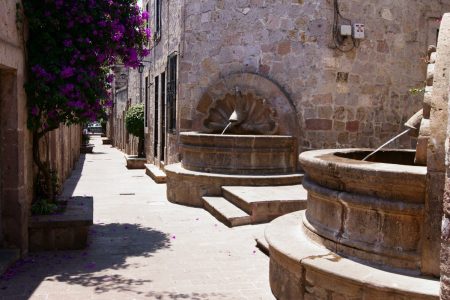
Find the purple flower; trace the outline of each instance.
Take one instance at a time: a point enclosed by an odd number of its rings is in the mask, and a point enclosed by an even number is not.
[[[109,83],[112,83],[114,79],[114,74],[110,74],[106,77],[106,81]]]
[[[142,14],[142,19],[148,20],[149,18],[149,13],[146,11],[145,10]]]
[[[65,47],[72,47],[73,43],[71,40],[64,40],[63,44],[64,44]]]
[[[38,116],[39,112],[39,108],[37,106],[33,106],[31,110],[31,114],[34,116]]]
[[[53,80],[53,75],[47,72],[43,67],[39,65],[36,65],[31,68],[31,69],[36,75],[36,77],[38,77],[47,81]]]
[[[151,30],[152,29],[149,28],[145,29],[145,34],[147,38],[150,38],[151,34]]]
[[[73,108],[82,109],[84,106],[83,102],[79,100],[75,101],[70,101],[66,104],[69,106]]]
[[[148,49],[143,49],[142,52],[142,56],[145,57],[149,55],[150,54],[150,50]]]
[[[69,83],[67,84],[65,84],[61,89],[62,94],[67,97],[69,96],[72,91],[73,93],[73,91],[75,87],[73,84]]]
[[[63,78],[68,78],[73,76],[75,72],[75,69],[71,67],[64,67],[60,73],[60,76]]]
[[[125,27],[121,24],[114,23],[112,27],[113,33],[113,38],[112,36],[113,41],[117,41],[121,40],[124,35],[125,31]]]

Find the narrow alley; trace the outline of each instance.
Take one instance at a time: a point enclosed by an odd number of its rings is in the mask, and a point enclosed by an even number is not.
[[[65,184],[63,196],[94,196],[94,224],[91,228],[88,249],[77,251],[43,252],[32,253],[26,258],[18,262],[4,274],[0,284],[0,299],[205,299],[273,299],[269,285],[269,259],[255,247],[254,235],[263,233],[265,225],[246,226],[229,229],[204,210],[176,205],[166,201],[165,186],[156,184],[141,170],[127,170],[122,152],[108,145],[101,145],[100,137],[94,137],[94,154],[82,155],[72,175]]]

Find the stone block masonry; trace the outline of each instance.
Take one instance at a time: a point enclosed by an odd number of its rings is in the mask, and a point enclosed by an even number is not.
[[[26,67],[24,57],[24,41],[21,30],[21,23],[16,21],[17,8],[16,1],[8,0],[0,2],[0,17],[2,21],[0,25],[0,247],[15,248],[20,249],[22,254],[26,254],[28,250],[28,228],[31,202],[33,197],[35,168],[32,158],[32,137],[27,128],[27,113],[26,96],[24,88]],[[42,148],[42,153],[49,156],[51,167],[58,172],[58,177],[60,184],[69,175],[75,162],[78,160],[81,140],[81,131],[79,126],[68,127],[63,126],[50,133],[43,141],[48,147],[48,151]]]
[[[267,77],[283,89],[295,105],[297,118],[301,129],[298,138],[300,151],[319,148],[352,147],[376,147],[402,129],[402,125],[421,105],[421,97],[411,95],[408,89],[423,86],[426,76],[426,61],[420,58],[426,54],[428,44],[436,44],[437,31],[442,14],[450,9],[450,1],[408,1],[384,2],[339,0],[341,14],[351,20],[365,24],[366,37],[355,50],[345,53],[331,48],[331,38],[333,11],[332,1],[265,1],[261,0],[231,1],[208,0],[183,2],[179,0],[162,5],[162,23],[160,39],[152,43],[152,65],[146,74],[152,80],[166,70],[168,54],[178,52],[178,85],[177,128],[176,133],[167,133],[165,144],[167,163],[178,162],[177,131],[202,130],[201,115],[197,110],[197,104],[208,87],[219,79],[234,73],[251,72]],[[147,152],[151,157],[154,153],[151,146],[154,138],[154,85],[149,88]],[[415,140],[407,136],[390,146],[408,148],[415,144]],[[154,28],[154,11],[153,11],[150,27]],[[151,0],[148,7],[153,8],[155,0]]]

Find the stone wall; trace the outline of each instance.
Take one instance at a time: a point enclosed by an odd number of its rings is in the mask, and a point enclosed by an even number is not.
[[[146,129],[146,151],[148,161],[157,165],[161,165],[160,160],[154,157],[161,157],[161,151],[165,151],[166,160],[165,164],[172,163],[178,161],[178,137],[176,132],[166,132],[165,137],[166,144],[162,145],[163,129],[160,127],[155,126],[155,107],[156,103],[154,98],[155,92],[155,84],[154,82],[155,76],[159,76],[166,71],[168,56],[173,53],[180,53],[182,45],[180,42],[183,34],[185,25],[182,21],[185,13],[183,4],[187,1],[178,0],[170,1],[162,1],[161,13],[162,19],[162,29],[157,40],[156,38],[155,27],[155,0],[145,0],[143,7],[148,4],[151,15],[150,22],[150,26],[153,36],[150,46],[152,52],[147,59],[150,63],[145,63],[144,78],[147,76],[150,83],[148,87],[149,99],[147,110],[148,125]],[[155,135],[158,135],[157,153],[155,153],[153,144]],[[159,109],[158,119],[161,120],[163,112]],[[181,63],[179,59],[179,68]]]
[[[440,255],[441,259],[440,269],[441,273],[441,299],[450,299],[450,123],[448,117],[448,112],[450,108],[448,100],[449,98],[450,40],[450,14],[446,14],[443,18],[440,37],[438,45],[434,78],[433,89],[431,112],[431,128],[432,138],[429,143],[428,162],[430,179],[435,181],[431,186],[430,192],[435,192],[435,197],[430,198],[432,204],[437,206],[438,212],[433,215],[437,226],[441,225],[441,251]],[[442,212],[442,204],[443,202],[443,211],[444,215],[440,224]]]
[[[130,106],[141,102],[140,95],[140,84],[139,79],[140,75],[137,70],[121,67],[116,67],[115,77],[118,78],[124,73],[126,78],[122,79],[123,83],[114,90],[114,106],[109,117],[114,120],[108,122],[113,125],[113,130],[108,130],[109,134],[108,137],[112,139],[114,148],[115,147],[130,155],[134,155],[137,154],[138,143],[138,139],[127,132],[125,125],[125,116],[126,112]]]
[[[48,159],[51,169],[57,171],[58,183],[61,187],[64,182],[70,175],[74,167],[80,156],[81,136],[81,126],[77,125],[69,126],[61,125],[59,128],[47,134],[41,141],[41,160]]]
[[[354,51],[343,53],[331,47],[332,38],[333,2],[329,0],[307,1],[285,1],[246,0],[242,1],[204,0],[200,1],[176,1],[164,2],[162,9],[162,37],[153,47],[152,65],[149,74],[151,79],[165,70],[167,55],[176,50],[179,54],[178,119],[178,131],[201,130],[201,118],[197,110],[198,101],[210,85],[219,79],[233,73],[252,72],[266,77],[278,84],[287,94],[294,104],[301,131],[299,137],[300,151],[318,148],[351,147],[375,147],[402,129],[402,124],[420,107],[421,97],[410,96],[408,89],[424,85],[426,66],[425,56],[428,45],[436,42],[437,30],[442,13],[450,9],[450,1],[360,1],[340,0],[341,14],[352,21],[365,23],[366,37]],[[169,134],[167,148],[170,163],[177,160],[177,136]],[[391,147],[414,147],[415,140],[404,137]],[[149,128],[149,140],[151,144],[153,128]],[[153,121],[152,107],[149,107],[149,118]],[[154,14],[154,0],[149,5]],[[147,152],[153,156],[151,147],[147,147]]]
[[[27,119],[26,96],[23,86],[25,81],[24,38],[22,34],[22,22],[16,22],[16,4],[21,1],[6,0],[0,2],[0,57],[0,247],[12,247],[19,248],[24,255],[28,249],[28,227],[30,208],[33,195],[34,164],[32,160],[32,144],[31,135],[27,128]],[[68,175],[79,156],[81,133],[79,126],[69,128],[61,126],[61,128],[51,133],[48,138],[49,152],[52,162],[52,167],[57,169],[61,184]]]
[[[23,38],[16,25],[16,1],[9,0],[0,2],[0,17],[2,21],[0,25],[0,132],[0,186],[1,190],[0,197],[0,211],[1,237],[0,241],[3,247],[16,247],[26,251],[28,240],[28,218],[29,208],[32,198],[33,166],[31,158],[31,138],[26,126],[26,96],[23,87],[25,79],[25,65],[23,51]]]

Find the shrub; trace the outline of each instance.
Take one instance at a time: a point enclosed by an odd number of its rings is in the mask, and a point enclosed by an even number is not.
[[[125,118],[125,122],[127,131],[131,134],[139,138],[138,151],[138,157],[145,157],[144,142],[144,104],[137,104],[130,107],[127,112]]]
[[[142,104],[138,104],[131,106],[128,110],[125,118],[126,128],[129,133],[139,138],[144,138],[144,105]]]

